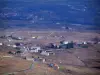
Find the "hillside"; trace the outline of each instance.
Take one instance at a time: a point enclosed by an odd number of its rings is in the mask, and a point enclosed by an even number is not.
[[[32,65],[32,62],[28,61],[18,58],[14,57],[10,58],[6,58],[2,57],[3,56],[1,52],[0,54],[0,58],[1,56],[0,62],[0,75],[7,75],[15,73],[13,74],[16,75],[34,75],[32,74],[37,75],[66,75],[62,72],[61,72],[54,70],[51,68],[47,67],[47,65],[39,63],[35,63],[35,61]],[[7,54],[6,55],[7,57]]]
[[[56,70],[47,66],[47,64],[45,63],[34,62],[25,60],[18,57],[15,57],[11,55],[7,54],[6,50],[7,51],[8,51],[6,47],[5,50],[1,50],[0,53],[0,75],[8,75],[12,74],[17,75],[96,75],[100,74],[100,69],[99,71],[100,62],[99,64],[100,58],[99,60],[100,56],[99,52],[100,46],[98,45],[93,45],[95,46],[91,46],[87,49],[72,49],[62,52],[60,52],[60,56],[58,51],[58,54],[55,56],[47,57],[47,59],[51,59],[53,60],[52,62],[58,63],[60,68],[59,70]],[[61,63],[59,63],[59,60],[64,61]],[[47,61],[51,62],[48,60],[47,60]],[[69,63],[71,64],[68,64]]]
[[[0,75],[8,75],[12,74],[17,75],[34,75],[32,74],[37,75],[98,75],[100,72],[97,70],[84,67],[72,66],[69,65],[63,66],[60,67],[60,70],[55,70],[51,68],[50,68],[45,64],[40,63],[36,63],[34,62],[32,66],[32,62],[28,61],[18,58],[12,57],[14,58],[4,58],[0,59]],[[1,55],[3,53],[0,53],[0,57]]]
[[[99,21],[100,17],[100,13],[99,15],[100,9],[98,4],[100,3],[96,0],[97,1],[92,1],[80,0],[82,1],[76,0],[65,0],[61,1],[63,0],[56,1],[56,0],[55,1],[51,0],[53,1],[47,0],[49,1],[44,0],[40,1],[42,0],[35,0],[37,1],[31,0],[32,1],[24,0],[26,1],[21,0],[20,2],[20,0],[16,1],[10,0],[1,0],[0,3],[0,21],[2,25],[0,25],[0,27],[8,28],[13,27],[31,27],[29,28],[34,27],[32,28],[42,27],[46,28],[47,27],[56,27],[60,25],[60,26],[63,25],[67,26],[68,25],[73,24],[77,24],[75,25],[79,24],[83,26],[86,25],[93,25],[95,27],[99,25],[100,23]],[[95,28],[98,29],[100,28]],[[13,22],[14,21],[16,22]]]

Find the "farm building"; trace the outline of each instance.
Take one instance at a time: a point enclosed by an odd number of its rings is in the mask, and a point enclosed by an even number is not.
[[[40,51],[41,49],[41,47],[32,47],[28,49],[30,50],[29,51],[33,53],[34,51],[36,53]]]
[[[49,56],[50,55],[54,55],[56,53],[53,53],[53,52],[49,50],[50,51],[43,51],[42,50],[41,55]]]

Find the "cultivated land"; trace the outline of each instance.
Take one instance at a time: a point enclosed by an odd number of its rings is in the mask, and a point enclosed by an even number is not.
[[[10,49],[11,51],[16,50],[10,47],[2,46],[0,46],[0,75],[34,75],[99,75],[100,73],[100,44],[97,44],[93,45],[89,45],[89,47],[87,48],[75,48],[62,50],[58,50],[52,49],[55,53],[55,55],[49,56],[43,56],[37,53],[33,53],[32,56],[38,56],[46,59],[46,63],[44,63],[28,61],[19,57],[14,56],[7,53]],[[7,30],[4,32],[0,32],[5,35],[9,35],[12,34],[13,36],[17,36],[24,37],[24,40],[15,40],[11,41],[11,43],[18,42],[31,43],[31,45],[37,45],[35,44],[41,45],[39,44],[46,45],[49,43],[54,43],[58,44],[61,40],[73,41],[78,42],[85,41],[89,41],[96,37],[100,37],[100,35],[99,33],[91,32],[82,32],[64,31],[40,31],[22,30]],[[60,69],[58,70],[56,70],[47,66],[47,63],[57,63],[59,65]],[[1,39],[0,37],[1,42],[8,43],[10,43],[5,39]],[[33,37],[38,37],[35,39],[31,38]],[[10,57],[7,57],[8,56]]]
[[[52,42],[57,43],[62,40],[73,41],[81,41],[79,42],[84,41],[89,41],[93,38],[97,36],[100,37],[100,34],[95,32],[83,32],[69,31],[62,31],[58,30],[60,31],[56,30],[58,31],[54,30],[53,31],[49,30],[45,31],[44,29],[44,31],[40,31],[28,30],[22,30],[18,29],[20,30],[16,30],[10,31],[12,30],[6,30],[5,33],[6,35],[11,34],[15,36],[25,37],[27,39],[23,41],[25,42],[42,43],[42,44],[51,43]],[[38,39],[33,39],[30,37],[38,37]]]

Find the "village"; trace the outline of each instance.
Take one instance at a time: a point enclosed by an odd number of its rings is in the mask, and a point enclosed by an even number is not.
[[[98,75],[100,51],[99,49],[100,43],[100,35],[97,33],[80,32],[56,31],[28,31],[26,30],[20,31],[16,30],[18,31],[6,31],[6,33],[1,35],[0,36],[0,63],[4,65],[9,64],[7,65],[11,64],[14,66],[13,64],[17,65],[21,65],[19,66],[15,66],[19,69],[16,68],[14,71],[6,71],[6,67],[4,70],[4,72],[6,72],[0,75],[4,75],[8,72],[8,74],[6,75],[16,75],[18,74],[23,75],[25,74],[19,74],[25,72],[26,72],[26,74],[31,72],[32,74],[34,73],[39,73],[38,75],[42,73],[35,71],[35,67],[44,73],[46,73],[43,75],[50,75],[49,74],[50,72],[47,73],[47,69],[51,70],[56,71],[57,75],[60,73],[58,72],[63,72],[59,75],[62,75],[64,72],[64,75],[68,74],[72,74],[77,73],[74,75],[76,75],[80,72],[80,74],[78,75],[81,75],[81,72],[81,71],[75,72],[72,70],[75,70],[81,68],[80,70],[85,70],[84,69],[84,67],[90,70],[91,70],[91,72],[97,73],[97,74]],[[16,69],[19,71],[16,74]],[[4,68],[0,67],[1,70],[3,70],[3,69]],[[97,69],[98,72],[95,71],[94,69]],[[83,75],[85,75],[85,73],[83,71],[82,73],[84,73]],[[88,73],[88,74],[92,75],[89,73]],[[27,74],[30,75],[32,75],[31,74]],[[97,75],[95,74],[93,74],[93,75]],[[24,64],[21,63],[23,62]],[[22,68],[25,67],[27,68]],[[92,70],[90,69],[93,69],[93,71]],[[13,67],[11,68],[13,69]],[[43,67],[44,69],[42,69]],[[44,70],[45,68],[46,70]],[[3,53],[5,54],[2,54]],[[27,65],[29,66],[26,66]]]
[[[60,35],[56,35],[52,33],[48,33],[50,34],[46,36],[48,37],[42,36],[34,36],[33,37],[31,32],[30,35],[32,36],[27,37],[27,38],[24,36],[19,36],[17,35],[15,36],[16,33],[11,34],[13,33],[11,32],[12,33],[8,33],[5,35],[0,36],[0,39],[4,40],[4,41],[0,43],[0,46],[4,46],[2,45],[9,47],[11,47],[15,50],[8,51],[7,53],[16,57],[17,57],[30,61],[45,63],[49,63],[49,66],[53,67],[53,65],[55,65],[54,63],[64,63],[61,61],[57,62],[51,61],[54,55],[55,57],[58,53],[66,51],[70,51],[72,49],[87,48],[89,48],[87,47],[93,45],[97,44],[100,44],[100,39],[98,37],[94,37],[94,39],[92,40],[85,41],[81,40],[83,41],[68,40],[64,39],[64,36],[62,35],[58,36]],[[50,41],[47,43],[46,44],[42,42],[38,42],[42,40],[46,41],[44,40],[49,40],[53,38],[55,38],[59,40],[59,42],[54,42]],[[59,66],[56,64],[56,68],[59,69]],[[60,39],[60,40],[58,39],[59,37]],[[51,57],[50,59],[48,58]],[[76,57],[79,58],[81,57]],[[37,34],[39,34],[38,32]]]

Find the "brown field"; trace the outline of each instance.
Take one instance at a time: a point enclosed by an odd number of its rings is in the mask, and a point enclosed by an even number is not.
[[[24,70],[30,67],[30,66],[32,62],[24,60],[19,58],[14,57],[12,58],[4,58],[0,59],[0,75],[7,75],[13,73],[15,74],[13,75],[96,75],[100,74],[100,71],[95,69],[84,67],[77,66],[67,65],[61,65],[59,70],[55,70],[51,68],[50,68],[45,64],[40,63],[36,63],[34,62],[33,68],[30,69],[25,71],[21,71],[19,70]],[[1,53],[0,53],[1,56],[3,54]]]
[[[6,35],[10,34],[8,35],[12,34],[14,36],[18,36],[26,38],[24,39],[26,40],[19,41],[20,42],[31,42],[33,44],[41,44],[54,43],[58,43],[62,40],[71,41],[79,41],[77,42],[85,41],[89,41],[97,36],[98,37],[100,38],[100,34],[95,32],[83,32],[69,31],[53,31],[55,30],[51,31],[36,31],[32,30],[34,31],[30,30],[16,30],[10,31],[12,30],[7,30],[6,32],[5,30],[5,35]],[[33,39],[30,37],[39,37],[37,39]],[[63,37],[64,38],[61,37],[62,35]],[[18,41],[17,39],[17,43]],[[14,42],[16,42],[15,40]]]

